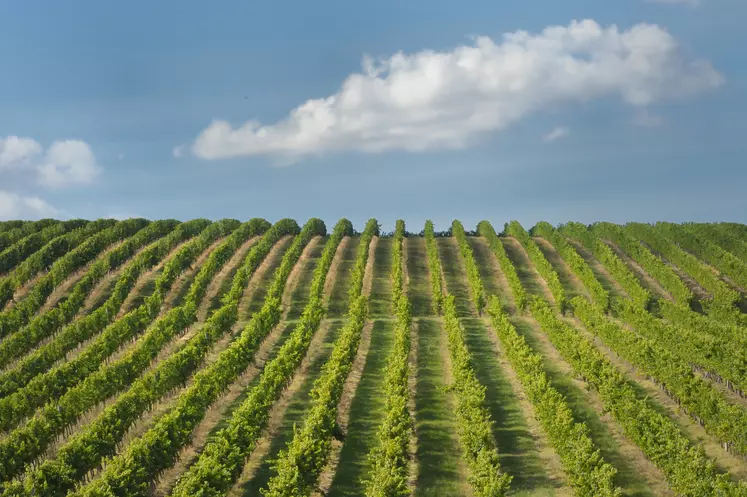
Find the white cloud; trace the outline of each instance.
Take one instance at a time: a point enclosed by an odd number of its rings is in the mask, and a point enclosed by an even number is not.
[[[363,61],[363,72],[348,75],[338,93],[325,98],[309,100],[291,111],[286,119],[268,126],[251,120],[236,128],[224,120],[215,120],[198,135],[190,150],[204,160],[259,155],[275,155],[291,160],[300,156],[339,150],[374,152],[393,150],[415,151],[464,147],[481,134],[502,129],[532,113],[554,106],[616,96],[628,104],[640,109],[666,98],[681,98],[723,85],[724,78],[705,60],[690,60],[680,52],[677,42],[667,31],[656,25],[640,24],[621,32],[615,25],[603,28],[591,19],[564,26],[549,27],[537,35],[522,31],[506,34],[498,43],[487,37],[477,37],[472,45],[458,47],[448,52],[424,51],[412,54],[398,53],[376,62],[366,56]],[[178,157],[182,148],[176,147],[173,154]]]
[[[543,141],[546,143],[550,143],[556,141],[569,135],[570,131],[567,127],[560,126],[555,128],[543,137]]]
[[[59,188],[79,184],[89,184],[100,174],[101,170],[89,145],[83,141],[75,140],[67,140],[63,141],[55,141],[48,150],[42,163],[38,166],[39,178],[40,183],[51,188]]]
[[[29,165],[31,161],[42,153],[42,147],[39,143],[32,139],[15,136],[9,136],[5,138],[0,137],[0,169],[8,169],[16,167],[21,167]]]
[[[0,190],[0,219],[35,219],[51,217],[58,217],[64,213],[55,208],[39,197],[31,196],[23,196],[10,192]]]
[[[72,185],[89,184],[102,172],[90,147],[86,142],[78,140],[68,140],[54,141],[46,151],[35,139],[15,136],[8,136],[4,138],[0,137],[0,171],[13,169],[20,170],[34,171],[37,175],[39,183],[50,188],[59,188]]]

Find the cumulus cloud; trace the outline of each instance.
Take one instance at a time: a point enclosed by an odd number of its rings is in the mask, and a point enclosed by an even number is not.
[[[26,166],[30,164],[32,160],[39,156],[43,150],[40,144],[34,140],[29,138],[23,138],[16,136],[9,136],[5,138],[0,137],[0,170]]]
[[[14,193],[0,190],[0,219],[36,219],[52,217],[58,217],[63,213],[40,198],[35,196],[24,196]]]
[[[567,136],[571,131],[566,127],[559,126],[555,128],[543,137],[543,141],[546,143],[550,143],[558,140]]]
[[[41,144],[33,139],[15,136],[9,136],[5,138],[0,137],[0,170],[21,169],[32,170],[36,173],[39,183],[50,188],[59,188],[74,185],[89,184],[100,174],[101,169],[90,146],[86,142],[78,140],[66,140],[54,141],[45,152]]]
[[[473,43],[444,52],[428,50],[411,54],[400,52],[381,60],[363,58],[363,72],[349,75],[337,93],[325,98],[311,99],[292,110],[286,119],[267,126],[257,121],[249,121],[235,128],[225,120],[214,120],[191,144],[191,152],[205,160],[244,156],[273,155],[292,160],[301,156],[343,150],[378,152],[393,150],[415,151],[464,147],[481,134],[501,130],[530,114],[553,106],[570,104],[615,96],[639,110],[663,99],[687,97],[721,85],[725,79],[706,61],[688,58],[680,51],[676,39],[660,26],[640,23],[625,31],[616,26],[602,27],[590,19],[563,26],[552,26],[537,34],[520,31],[506,34],[497,42],[487,37],[476,37]]]
[[[38,166],[39,180],[43,185],[53,188],[59,188],[79,184],[90,184],[100,172],[94,155],[89,145],[83,141],[75,140],[66,140],[64,141],[56,141],[50,146],[42,163]]]

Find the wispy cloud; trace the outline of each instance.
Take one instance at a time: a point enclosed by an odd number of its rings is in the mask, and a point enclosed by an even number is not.
[[[556,141],[569,135],[570,131],[567,127],[560,126],[555,128],[543,137],[543,141],[546,143],[550,143]]]
[[[327,97],[309,100],[292,110],[285,120],[267,126],[251,120],[236,128],[225,120],[214,120],[191,144],[191,152],[204,160],[266,154],[291,160],[304,156],[342,150],[377,152],[392,150],[417,151],[466,147],[482,134],[501,130],[531,114],[553,106],[615,96],[639,110],[663,99],[686,97],[720,86],[725,78],[706,61],[688,58],[680,51],[676,38],[657,25],[639,24],[622,31],[616,26],[603,27],[590,19],[565,26],[552,26],[537,34],[520,31],[506,34],[497,42],[487,37],[476,37],[473,44],[442,52],[430,50],[409,54],[400,52],[381,60],[364,59],[363,72],[348,75],[339,92]],[[173,154],[178,157],[183,149],[177,146]]]

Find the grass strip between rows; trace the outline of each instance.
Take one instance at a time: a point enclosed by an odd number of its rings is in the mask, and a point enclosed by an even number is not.
[[[156,420],[154,425],[142,436],[129,445],[127,449],[110,460],[99,478],[79,489],[74,495],[126,495],[130,496],[147,495],[152,480],[173,464],[181,449],[190,439],[195,426],[201,421],[207,410],[218,397],[248,366],[261,342],[278,323],[282,313],[281,299],[287,278],[306,244],[313,236],[325,234],[324,222],[312,218],[284,256],[261,310],[256,313],[229,347],[221,353],[215,361],[195,375],[191,385],[179,395],[173,408]],[[235,295],[234,299],[225,303],[211,318],[235,322],[238,318],[238,304],[241,294],[233,291],[227,295]],[[334,245],[332,256],[344,233],[352,229],[348,221],[344,230],[336,230],[328,243]],[[318,267],[325,276],[331,262],[331,257],[323,257]],[[319,294],[324,285],[319,286],[315,279],[313,289]],[[234,278],[234,288],[247,285]],[[237,277],[243,279],[239,270]]]

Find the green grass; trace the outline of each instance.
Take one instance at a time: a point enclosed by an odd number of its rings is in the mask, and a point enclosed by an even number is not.
[[[346,314],[348,307],[348,290],[350,286],[351,273],[355,266],[357,249],[360,243],[360,237],[352,237],[348,239],[346,246],[340,255],[342,259],[338,267],[336,276],[329,300],[327,312],[327,316],[332,317],[340,317]]]
[[[499,263],[485,240],[477,237],[468,237],[468,241],[473,251],[474,257],[477,264],[484,287],[486,295],[497,295],[504,309],[515,306],[507,293],[511,291],[508,287],[504,291],[499,285],[498,280],[498,276],[491,271],[491,264],[490,259],[494,257],[496,266],[500,267]]]
[[[529,295],[544,297],[542,286],[538,280],[533,277],[530,267],[531,263],[526,253],[520,245],[518,241],[514,239],[512,244],[505,238],[500,238],[503,244],[508,257],[514,265],[518,276],[524,288]]]
[[[164,270],[161,268],[149,275],[144,285],[142,285],[131,302],[130,310],[135,309],[144,304],[146,298],[153,294],[154,290],[155,292],[156,281]]]
[[[575,246],[579,254],[589,265],[597,279],[599,280],[602,285],[609,293],[611,297],[618,299],[625,297],[625,295],[620,286],[616,284],[608,272],[603,270],[604,266],[598,261],[594,257],[589,251],[579,244],[575,242],[570,243]]]
[[[89,308],[85,309],[85,314],[91,314],[105,303],[111,296],[117,283],[118,277],[116,278],[112,278],[110,281],[106,282],[106,286],[104,289],[97,297]]]
[[[589,295],[582,282],[577,279],[575,284],[569,269],[564,263],[563,259],[550,242],[544,239],[544,244],[541,240],[537,244],[542,252],[555,270],[564,289],[569,300],[577,296],[589,298]]]
[[[373,318],[390,316],[392,313],[391,305],[392,291],[391,287],[392,253],[392,238],[386,238],[382,237],[378,239],[376,250],[374,254],[373,278],[370,299],[370,316]]]
[[[226,427],[229,423],[234,410],[240,406],[248,396],[253,387],[256,386],[262,373],[255,376],[244,391],[229,405],[220,421],[211,429],[208,440],[212,439],[219,430]],[[268,358],[265,364],[275,358],[279,350],[289,337],[295,327],[295,323],[286,323],[279,338],[273,345],[268,355]]]
[[[437,237],[436,242],[448,293],[454,296],[458,317],[474,317],[475,313],[471,304],[472,297],[469,285],[459,249],[455,239],[451,237]]]
[[[370,345],[362,375],[351,404],[347,435],[341,452],[340,461],[327,497],[361,496],[365,489],[363,481],[366,477],[368,454],[377,442],[376,434],[383,417],[386,398],[383,389],[384,374],[387,358],[393,343],[393,323],[389,321],[375,321],[373,326]]]
[[[465,484],[460,469],[460,462],[462,455],[454,414],[450,405],[449,398],[452,394],[447,392],[444,376],[446,366],[443,361],[441,346],[445,338],[441,323],[437,320],[421,319],[418,323],[418,346],[417,379],[415,405],[415,422],[418,441],[416,457],[419,464],[416,497],[455,496],[464,495]]]
[[[287,318],[290,319],[299,319],[308,300],[308,291],[313,277],[313,273],[317,263],[320,258],[327,240],[327,236],[320,240],[307,252],[309,256],[305,261],[301,262],[301,266],[296,287],[292,290],[291,299],[292,303]]]
[[[276,252],[271,252],[268,256],[270,259],[267,270],[265,271],[249,299],[249,303],[247,307],[247,313],[239,318],[248,319],[254,314],[260,310],[264,302],[269,287],[274,279],[275,272],[282,262],[285,253],[291,247],[293,240],[291,239],[286,241],[280,246]]]
[[[486,389],[486,405],[495,423],[493,429],[502,469],[513,477],[511,494],[518,496],[551,496],[555,494],[555,487],[562,485],[562,481],[554,484],[542,466],[539,449],[527,424],[518,399],[499,362],[487,333],[492,333],[481,319],[463,319],[462,323],[466,332],[466,340],[477,378]]]
[[[407,269],[409,276],[408,293],[412,306],[412,314],[414,317],[434,315],[430,281],[428,278],[428,271],[425,241],[423,237],[415,236],[409,236],[407,239]]]
[[[243,496],[260,496],[260,489],[265,487],[270,478],[274,475],[273,464],[280,450],[284,450],[293,437],[294,423],[300,427],[310,405],[310,394],[315,380],[320,376],[322,367],[331,353],[334,342],[343,326],[343,322],[335,322],[330,325],[321,348],[316,356],[311,362],[308,373],[299,390],[293,394],[287,409],[284,414],[279,432],[271,441],[270,450],[255,473],[253,478],[246,483],[241,490]]]
[[[595,444],[600,450],[602,457],[619,471],[614,482],[623,489],[623,495],[633,497],[647,497],[655,495],[642,479],[630,460],[620,452],[619,444],[614,438],[609,428],[600,417],[598,412],[588,403],[582,390],[573,382],[573,378],[565,374],[554,361],[545,354],[541,343],[537,335],[542,331],[534,329],[530,323],[522,319],[511,320],[519,333],[523,335],[532,349],[541,352],[543,357],[543,365],[553,385],[566,399],[577,421],[584,422],[590,430],[590,436]]]

